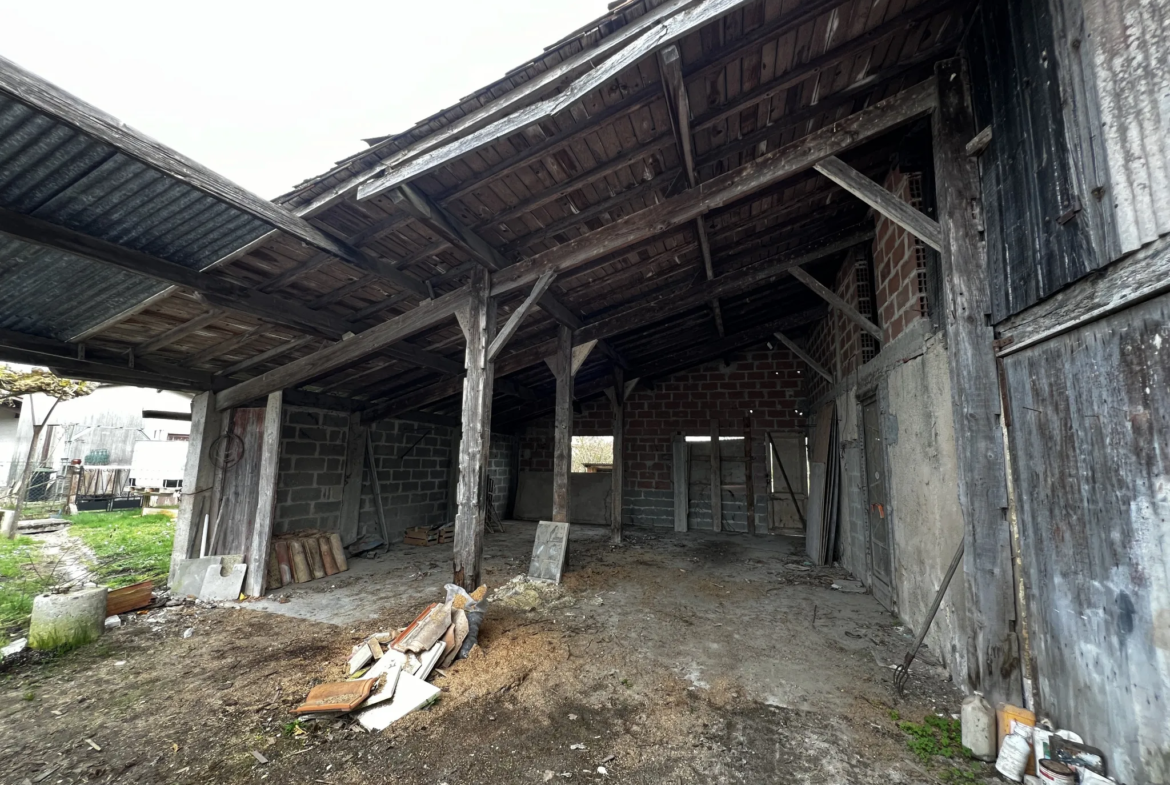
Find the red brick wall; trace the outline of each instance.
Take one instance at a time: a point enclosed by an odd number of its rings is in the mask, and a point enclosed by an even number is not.
[[[797,411],[808,372],[803,363],[782,346],[769,350],[763,346],[736,354],[728,367],[718,360],[653,382],[653,390],[639,386],[627,400],[626,419],[625,470],[627,502],[624,518],[628,524],[672,525],[673,506],[671,476],[673,434],[708,436],[711,420],[718,417],[722,435],[743,435],[743,418],[750,410],[752,418],[758,530],[766,530],[767,516],[765,430],[803,433],[806,418]],[[521,436],[521,471],[552,471],[552,417],[531,422]],[[612,410],[606,397],[586,401],[574,419],[574,435],[612,435]]]
[[[926,292],[925,269],[927,246],[911,234],[879,213],[875,221],[875,237],[873,249],[874,271],[877,282],[880,321],[886,342],[896,339],[913,320],[925,317]],[[921,175],[917,173],[903,173],[897,168],[889,173],[884,184],[889,191],[909,203],[921,208]]]

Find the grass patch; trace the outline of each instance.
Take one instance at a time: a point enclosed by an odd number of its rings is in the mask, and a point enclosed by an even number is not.
[[[0,536],[0,641],[7,642],[10,637],[19,637],[18,633],[27,627],[35,595],[48,588],[54,581],[45,566],[39,564],[41,546],[33,539],[25,535],[12,540]]]
[[[118,588],[149,579],[157,582],[168,575],[174,532],[174,520],[165,514],[143,515],[137,510],[82,514],[72,516],[69,533],[83,541],[94,553],[95,559],[90,566],[98,583],[108,585],[111,589]]]
[[[971,757],[971,752],[961,744],[961,721],[928,714],[921,724],[908,721],[899,722],[898,727],[909,736],[906,746],[926,764],[936,757],[967,759]]]

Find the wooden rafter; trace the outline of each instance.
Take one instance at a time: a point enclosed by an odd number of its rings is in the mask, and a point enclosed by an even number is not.
[[[936,250],[941,250],[942,234],[940,224],[833,155],[815,165],[816,170]]]

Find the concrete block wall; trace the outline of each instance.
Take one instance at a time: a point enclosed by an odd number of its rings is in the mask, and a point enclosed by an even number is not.
[[[285,407],[274,529],[276,534],[303,529],[339,530],[349,421],[346,414],[299,407]],[[382,420],[369,426],[384,508],[392,539],[399,540],[406,527],[431,526],[454,520],[454,510],[448,509],[450,462],[459,432],[455,427],[426,425],[404,420]],[[497,513],[502,517],[507,507],[513,462],[512,457],[516,436],[493,433],[488,469],[497,489],[494,502]],[[357,532],[377,533],[378,527],[368,461],[364,464]]]
[[[349,416],[340,413],[295,407],[286,407],[283,414],[274,530],[277,534],[304,529],[338,530],[339,526]]]
[[[803,363],[782,346],[770,351],[763,346],[737,353],[727,365],[718,360],[653,382],[653,390],[639,386],[627,400],[625,460],[626,502],[623,512],[624,525],[673,527],[672,438],[677,433],[694,436],[709,436],[711,419],[719,419],[722,436],[743,436],[743,416],[752,412],[757,525],[761,531],[767,526],[767,457],[764,431],[803,433],[806,418],[797,408],[808,372]],[[520,471],[548,471],[552,469],[552,416],[532,422],[520,436]],[[574,417],[574,435],[601,436],[612,435],[612,412],[608,399],[600,397],[583,403],[579,414]],[[725,520],[734,521],[735,505],[724,501]],[[703,522],[692,518],[692,526],[701,527]]]

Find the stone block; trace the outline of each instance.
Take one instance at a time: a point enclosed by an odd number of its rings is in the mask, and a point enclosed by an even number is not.
[[[108,590],[105,586],[75,591],[65,594],[44,594],[34,598],[28,639],[30,648],[42,650],[51,650],[76,647],[96,640],[104,631]]]
[[[247,570],[247,565],[240,563],[235,563],[229,566],[225,564],[222,568],[218,565],[209,566],[206,570],[202,587],[198,595],[199,599],[210,602],[234,601],[238,599]]]

